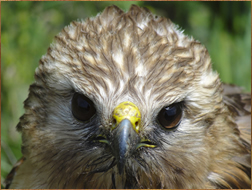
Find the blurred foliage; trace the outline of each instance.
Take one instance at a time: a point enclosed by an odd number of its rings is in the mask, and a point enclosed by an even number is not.
[[[207,47],[211,56],[214,69],[218,70],[222,81],[229,83],[233,83],[244,87],[247,91],[251,91],[251,2],[141,2],[137,1],[133,2],[128,1],[104,2],[30,2],[25,1],[21,2],[1,2],[1,74],[2,78],[1,95],[1,158],[1,183],[11,169],[13,164],[21,157],[21,135],[17,133],[15,127],[18,122],[18,119],[24,112],[22,103],[28,95],[28,87],[33,81],[34,71],[38,64],[40,58],[46,51],[56,34],[60,32],[63,27],[72,21],[87,17],[94,16],[108,5],[114,4],[126,11],[133,3],[138,5],[148,7],[154,14],[167,17],[184,29],[186,34],[191,35]]]

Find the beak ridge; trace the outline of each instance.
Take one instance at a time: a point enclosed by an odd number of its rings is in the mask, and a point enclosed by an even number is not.
[[[120,176],[123,173],[125,162],[127,159],[132,153],[136,148],[137,144],[139,143],[140,139],[139,135],[136,133],[129,119],[123,119],[113,131],[112,149],[117,160],[117,164]]]

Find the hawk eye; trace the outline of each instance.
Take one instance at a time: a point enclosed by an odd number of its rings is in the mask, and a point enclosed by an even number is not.
[[[85,96],[81,94],[77,93],[75,93],[72,98],[72,113],[75,118],[82,121],[86,121],[90,119],[96,112],[96,110],[92,101]]]
[[[175,103],[171,105],[166,107],[162,108],[157,117],[158,122],[165,128],[170,129],[177,127],[180,123],[182,115],[182,108],[181,103]]]

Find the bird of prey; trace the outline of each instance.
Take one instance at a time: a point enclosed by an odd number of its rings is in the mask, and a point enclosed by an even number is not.
[[[168,19],[154,15],[147,9],[132,5],[127,13],[115,6],[110,6],[95,17],[72,23],[64,28],[56,37],[41,60],[35,72],[35,82],[30,86],[28,98],[24,102],[25,112],[16,128],[22,133],[22,158],[8,175],[6,182],[8,188],[36,188],[40,189],[59,188],[195,188],[199,189],[210,188],[250,188],[251,180],[250,116],[251,112],[251,95],[242,92],[238,87],[221,83],[218,74],[212,70],[210,57],[208,51],[201,43],[186,35]]]

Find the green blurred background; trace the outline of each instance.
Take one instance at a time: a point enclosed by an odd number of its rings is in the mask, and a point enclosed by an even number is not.
[[[213,68],[219,72],[223,82],[236,84],[243,87],[247,91],[251,91],[251,2],[135,2],[116,2],[1,2],[1,110],[1,180],[2,184],[7,174],[11,169],[13,164],[21,157],[21,136],[16,131],[15,127],[18,122],[20,116],[24,113],[23,102],[27,98],[29,85],[33,82],[34,71],[38,64],[40,58],[47,50],[55,35],[60,32],[63,27],[74,20],[94,16],[108,5],[114,4],[126,11],[132,3],[149,8],[154,14],[164,16],[169,18],[183,29],[186,34],[191,35],[207,47],[211,56],[213,64]]]

